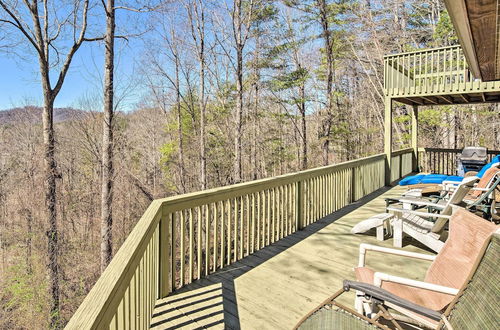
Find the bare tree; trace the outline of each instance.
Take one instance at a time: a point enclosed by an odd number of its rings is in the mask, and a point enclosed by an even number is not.
[[[101,271],[102,273],[112,258],[112,245],[113,201],[113,174],[114,170],[113,165],[113,127],[114,105],[114,54],[115,32],[115,7],[114,0],[107,0],[105,8],[106,20],[106,32],[104,40],[105,48],[104,83],[104,116],[103,123],[102,152],[102,180],[101,203]]]
[[[243,96],[244,92],[243,87],[243,55],[245,46],[250,34],[249,32],[250,28],[254,6],[254,0],[249,0],[244,9],[243,6],[243,0],[234,0],[231,14],[234,43],[234,47],[236,51],[236,82],[237,98],[236,119],[235,150],[234,175],[234,181],[239,183],[242,179],[242,148],[243,114]]]
[[[54,1],[47,0],[41,1],[34,0],[30,1],[26,0],[23,6],[16,1],[0,0],[0,7],[2,8],[0,21],[8,24],[21,35],[26,44],[32,46],[36,52],[39,64],[39,69],[43,94],[43,113],[42,117],[43,127],[45,175],[45,193],[46,213],[49,225],[47,233],[48,245],[48,253],[49,287],[51,300],[50,315],[50,327],[59,327],[59,276],[58,253],[58,232],[56,202],[56,180],[60,175],[58,171],[55,159],[55,140],[53,116],[54,102],[62,87],[74,56],[77,51],[86,39],[87,23],[89,0],[77,1],[72,4],[69,12],[73,13],[67,17],[58,17],[57,12],[49,9],[59,7]],[[69,28],[72,38],[55,84],[51,80],[51,73],[59,62],[65,49],[57,42]],[[50,57],[55,52],[55,61]]]
[[[206,160],[206,144],[205,140],[206,112],[205,81],[206,64],[205,43],[205,14],[206,8],[203,0],[190,0],[186,5],[192,37],[196,48],[199,66],[199,94],[198,98],[200,114],[200,132],[199,136],[200,142],[200,186],[202,190],[207,189]]]

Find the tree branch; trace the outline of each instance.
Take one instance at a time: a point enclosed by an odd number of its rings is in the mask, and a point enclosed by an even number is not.
[[[40,55],[42,52],[35,41],[25,28],[22,25],[19,18],[8,8],[4,1],[0,0],[0,5],[5,11],[14,21],[15,22],[13,22],[9,20],[0,20],[9,23],[16,27],[27,39],[33,46]],[[31,8],[29,5],[28,3],[28,7]]]

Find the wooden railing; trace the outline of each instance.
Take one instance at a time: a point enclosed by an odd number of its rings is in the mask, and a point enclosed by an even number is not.
[[[422,172],[435,173],[451,175],[456,175],[457,171],[457,160],[459,155],[462,151],[462,149],[451,149],[429,148],[418,148],[419,158],[419,170]],[[500,151],[494,150],[487,150],[488,162],[492,160],[493,157],[500,154]]]
[[[392,153],[391,179],[391,183],[403,177],[408,174],[410,174],[413,170],[413,149],[405,149],[397,151]]]
[[[468,65],[460,46],[445,47],[430,49],[398,54],[393,54],[384,56],[384,84],[386,96],[397,97],[397,96],[442,95],[458,93],[483,92],[498,89],[500,84],[496,82],[484,82],[474,78],[468,68]]]
[[[67,329],[99,329],[146,328],[150,326],[150,319],[156,299],[161,298],[191,282],[230,264],[300,229],[384,186],[386,160],[384,153],[374,156],[325,167],[300,172],[157,200],[151,204],[68,324]],[[393,153],[393,170],[390,177],[398,179],[412,170],[412,148]]]

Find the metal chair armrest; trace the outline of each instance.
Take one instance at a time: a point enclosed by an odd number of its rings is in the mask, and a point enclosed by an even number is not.
[[[386,302],[392,304],[437,321],[441,320],[441,314],[438,312],[416,304],[407,300],[397,296],[381,288],[365,283],[346,280],[343,282],[344,291],[348,291],[352,289],[360,291],[370,298],[382,304]]]

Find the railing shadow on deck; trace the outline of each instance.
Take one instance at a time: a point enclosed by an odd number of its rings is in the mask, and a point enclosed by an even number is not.
[[[300,230],[258,251],[216,272],[183,287],[171,293],[166,301],[160,300],[155,309],[167,308],[154,314],[150,328],[174,329],[165,325],[177,318],[182,317],[189,320],[176,325],[175,328],[180,326],[198,328],[198,322],[210,318],[215,318],[213,322],[203,324],[203,328],[224,324],[224,328],[235,329],[240,329],[237,298],[235,290],[235,279],[247,273],[251,270],[283,252],[341,218],[357,209],[393,188],[397,181],[391,186],[385,186],[366,196],[328,215]],[[190,315],[212,308],[217,308],[216,312],[210,313],[198,317]],[[162,317],[176,308],[179,313],[169,317]],[[212,300],[220,302],[207,303]],[[173,306],[174,302],[181,305]],[[182,301],[189,301],[184,305]],[[187,312],[182,310],[187,308]],[[196,292],[191,294],[188,292]]]

